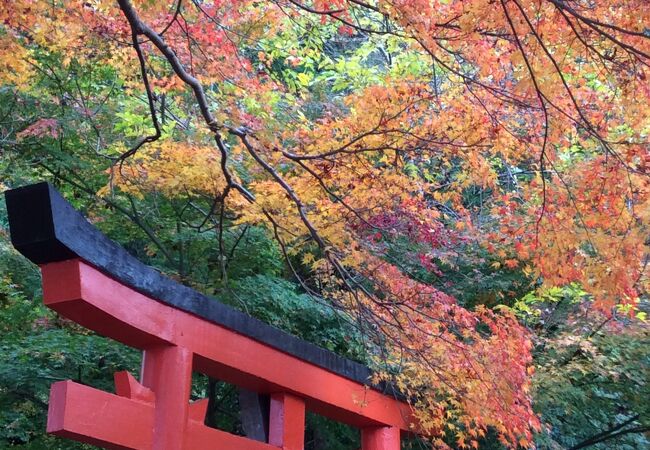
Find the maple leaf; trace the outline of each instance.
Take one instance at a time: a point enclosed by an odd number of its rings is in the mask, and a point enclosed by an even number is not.
[[[59,123],[56,119],[48,118],[42,118],[33,123],[16,135],[17,139],[19,141],[28,137],[50,137],[56,139],[59,135]]]

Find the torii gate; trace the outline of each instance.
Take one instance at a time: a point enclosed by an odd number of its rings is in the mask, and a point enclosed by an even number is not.
[[[13,246],[41,268],[44,304],[62,315],[102,335],[144,351],[141,383],[127,372],[115,373],[115,395],[68,380],[54,383],[50,392],[47,431],[56,435],[110,449],[197,450],[303,450],[305,409],[361,429],[362,450],[399,450],[401,434],[409,433],[412,414],[409,405],[369,383],[370,369],[299,339],[172,280],[134,258],[93,226],[47,183],[40,183],[5,192]],[[207,427],[204,423],[208,399],[190,403],[191,374],[193,370],[246,389],[270,396],[268,444]]]

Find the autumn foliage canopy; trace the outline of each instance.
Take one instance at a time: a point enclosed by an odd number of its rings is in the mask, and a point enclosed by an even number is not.
[[[507,306],[461,307],[442,278],[442,270],[452,270],[470,249],[497,269],[521,270],[537,288],[579,284],[592,299],[590,307],[606,315],[616,311],[635,316],[639,299],[648,290],[647,260],[650,219],[650,154],[647,141],[650,128],[650,3],[645,0],[316,0],[158,1],[136,0],[11,0],[0,6],[0,82],[28,90],[43,67],[32,62],[37,53],[56,53],[69,68],[91,64],[110,67],[122,82],[114,88],[137,95],[143,118],[138,126],[124,126],[124,140],[99,141],[94,150],[111,161],[100,195],[108,197],[124,192],[140,197],[151,192],[213,199],[204,226],[229,216],[238,224],[262,224],[275,238],[307,291],[326,301],[363,329],[376,356],[377,379],[391,379],[413,402],[417,429],[441,447],[450,435],[458,447],[472,447],[491,428],[507,447],[528,446],[540,424],[530,405],[531,344],[528,333]],[[44,117],[20,133],[19,138],[60,134],[58,121]],[[94,109],[79,103],[75,106],[93,128]],[[337,59],[331,42],[340,43],[353,57]],[[409,250],[395,255],[395,242],[410,241]],[[423,272],[442,281],[434,285],[420,279]],[[478,201],[467,201],[477,190],[486,194]]]

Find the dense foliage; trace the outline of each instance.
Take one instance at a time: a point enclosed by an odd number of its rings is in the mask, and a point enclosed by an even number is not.
[[[43,179],[51,181],[102,230],[142,260],[185,283],[304,338],[377,369],[376,379],[391,379],[412,399],[418,429],[438,448],[643,448],[648,445],[648,330],[646,325],[650,218],[650,108],[650,4],[645,0],[379,0],[249,1],[9,0],[0,5],[0,168],[4,189]],[[28,448],[72,448],[42,435],[48,384],[68,377],[108,389],[114,370],[137,371],[139,355],[81,329],[40,307],[38,272],[11,250],[4,213],[0,257],[0,419],[0,444]],[[194,395],[212,397],[209,423],[242,434],[235,389],[197,376]],[[353,431],[310,417],[308,433],[310,449],[355,448],[359,443]]]

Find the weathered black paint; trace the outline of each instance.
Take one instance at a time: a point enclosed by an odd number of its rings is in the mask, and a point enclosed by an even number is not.
[[[366,366],[339,356],[260,321],[231,307],[168,278],[153,268],[143,264],[93,226],[48,183],[39,183],[5,192],[12,242],[15,248],[34,263],[41,264],[66,260],[78,257],[128,286],[163,303],[198,316],[213,323],[223,326],[308,362],[357,382],[366,383],[371,373]]]

